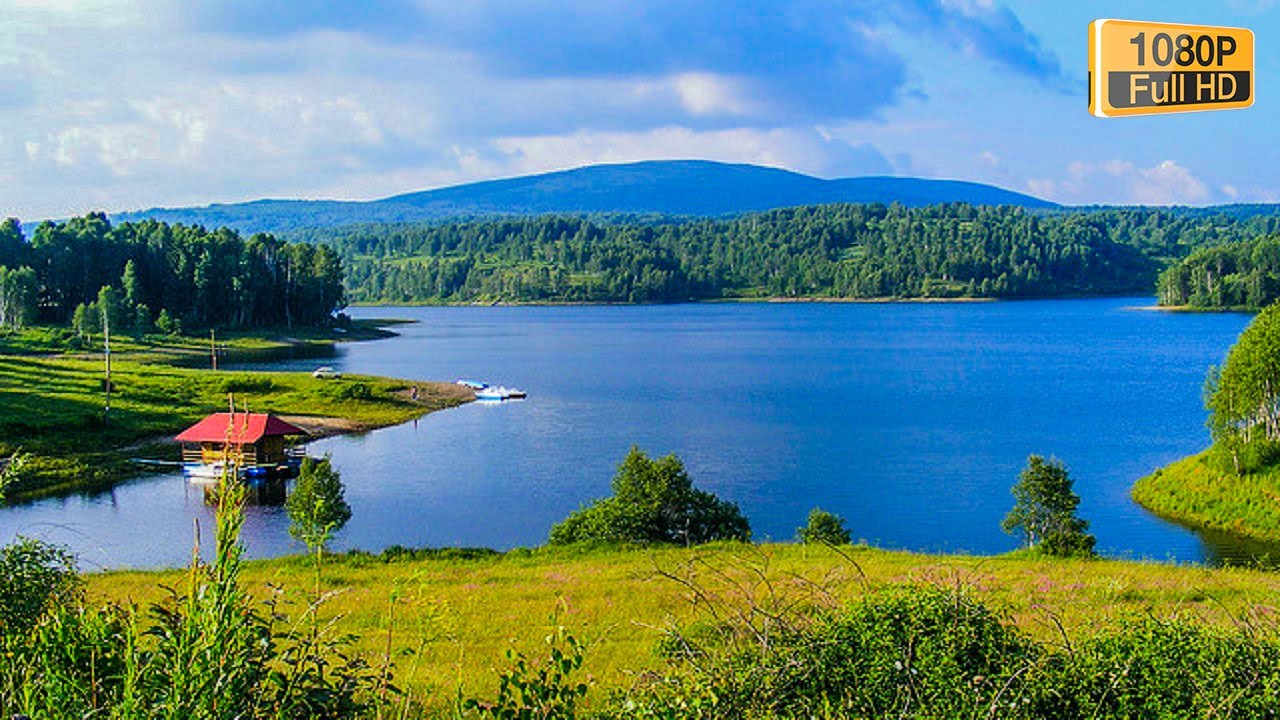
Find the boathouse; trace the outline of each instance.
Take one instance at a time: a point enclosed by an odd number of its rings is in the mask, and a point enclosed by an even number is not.
[[[185,463],[213,464],[222,461],[225,448],[229,447],[243,455],[242,464],[247,467],[283,464],[288,460],[285,441],[288,436],[307,435],[305,431],[273,415],[261,414],[220,412],[210,415],[175,437],[183,446],[182,456]]]

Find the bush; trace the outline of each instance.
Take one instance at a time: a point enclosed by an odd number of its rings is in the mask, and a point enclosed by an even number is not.
[[[930,718],[1001,718],[1023,720],[1050,718],[1274,718],[1280,715],[1280,640],[1273,629],[1249,626],[1218,628],[1179,618],[1130,620],[1085,637],[1040,644],[1022,633],[1008,619],[959,592],[930,587],[908,586],[877,593],[840,612],[816,613],[811,622],[752,647],[726,646],[679,660],[666,674],[610,699],[604,716],[616,718]]]
[[[711,493],[695,489],[680,460],[673,454],[653,461],[634,445],[619,467],[612,484],[614,495],[575,512],[551,529],[550,542],[556,544],[596,541],[645,544],[654,543],[700,544],[717,540],[750,540],[750,525],[735,504],[721,500]]]
[[[1037,647],[1003,618],[963,594],[931,588],[889,588],[840,612],[818,613],[808,625],[797,624],[763,644],[697,658],[680,672],[615,704],[642,708],[645,713],[618,712],[615,717],[780,718],[873,718],[886,717],[931,718],[973,717],[1007,687],[1017,688],[1028,665],[1038,656]]]
[[[366,382],[336,382],[330,381],[323,387],[323,392],[329,397],[340,400],[370,400],[374,397],[373,388]]]
[[[74,601],[78,596],[80,585],[74,557],[61,549],[33,539],[19,538],[16,542],[0,549],[0,637],[10,637],[30,631],[47,611],[54,605]]]
[[[809,512],[807,525],[797,529],[797,537],[803,544],[814,544],[845,545],[851,543],[851,536],[845,525],[844,519],[837,515],[824,511],[819,508],[815,508]]]
[[[578,681],[572,676],[581,669],[584,658],[584,645],[560,626],[555,634],[547,637],[548,658],[541,661],[531,661],[522,653],[510,649],[506,654],[511,667],[499,674],[499,686],[496,698],[490,701],[477,698],[466,699],[461,705],[464,710],[476,712],[481,718],[503,719],[574,718],[577,703],[588,693],[589,683]]]
[[[269,393],[278,389],[279,385],[270,378],[256,375],[235,375],[224,379],[218,384],[217,389],[220,394],[237,393]]]

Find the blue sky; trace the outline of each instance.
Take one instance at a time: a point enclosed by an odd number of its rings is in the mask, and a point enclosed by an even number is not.
[[[462,182],[608,162],[692,157],[764,164],[827,177],[892,174],[985,181],[1065,203],[1201,204],[1280,200],[1280,161],[1269,130],[1280,118],[1269,79],[1278,76],[1280,4],[1277,0],[1173,1],[818,0],[672,1],[395,0],[383,3],[121,0],[0,0],[0,214],[32,219],[103,209],[110,211],[276,197],[365,199]],[[1090,117],[1085,109],[1086,26],[1099,16],[1243,26],[1257,33],[1258,102],[1249,110],[1107,120]]]

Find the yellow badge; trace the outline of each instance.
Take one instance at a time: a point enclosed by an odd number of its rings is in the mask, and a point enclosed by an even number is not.
[[[1110,117],[1243,108],[1251,106],[1254,100],[1254,34],[1249,29],[1107,19],[1089,23],[1089,111],[1097,117]]]

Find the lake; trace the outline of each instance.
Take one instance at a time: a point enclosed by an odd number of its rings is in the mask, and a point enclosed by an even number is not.
[[[378,550],[391,545],[509,547],[541,544],[552,524],[587,501],[608,494],[613,469],[633,443],[654,454],[678,453],[699,486],[740,504],[759,539],[789,540],[815,505],[844,516],[855,537],[879,546],[925,551],[999,553],[1017,545],[998,525],[1013,502],[1009,489],[1030,452],[1055,456],[1068,463],[1101,552],[1113,556],[1213,563],[1248,552],[1247,545],[1204,537],[1151,516],[1128,498],[1134,479],[1208,444],[1200,392],[1206,369],[1221,359],[1250,317],[1237,314],[1175,314],[1136,309],[1151,298],[947,304],[705,304],[661,306],[354,308],[352,316],[411,318],[394,339],[344,345],[326,363],[344,371],[436,380],[477,378],[528,390],[529,400],[463,406],[393,428],[314,442],[312,454],[329,454],[342,473],[354,515],[334,547]],[[211,547],[212,510],[180,476],[162,475],[125,484],[105,493],[45,500],[0,511],[0,543],[22,534],[66,544],[81,556],[84,568],[177,565],[189,560],[195,519]],[[281,506],[251,506],[244,534],[250,557],[296,552]],[[276,368],[313,369],[318,360],[277,363]]]

